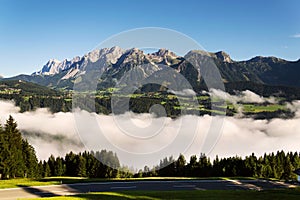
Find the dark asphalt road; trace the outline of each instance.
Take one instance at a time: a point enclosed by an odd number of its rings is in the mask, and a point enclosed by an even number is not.
[[[157,191],[180,190],[262,190],[266,189],[287,188],[296,187],[293,185],[280,182],[260,180],[216,180],[183,180],[167,181],[161,180],[163,181],[136,181],[108,182],[88,183],[68,184],[49,186],[27,187],[22,188],[6,189],[0,189],[0,200],[8,200],[22,198],[47,197],[50,196],[71,195],[74,194],[92,192],[111,191],[134,190],[153,190]]]

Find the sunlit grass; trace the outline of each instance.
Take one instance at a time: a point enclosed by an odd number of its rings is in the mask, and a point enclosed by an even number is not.
[[[274,112],[278,110],[285,110],[287,109],[285,105],[271,104],[273,105],[259,105],[247,104],[243,104],[243,111],[246,112],[251,112],[255,113],[262,112]]]
[[[20,186],[20,185],[33,186],[53,185],[56,185],[61,183],[58,181],[54,181],[48,180],[50,181],[46,181],[31,179],[21,178],[23,179],[18,179],[4,180],[0,180],[0,189],[9,188],[16,188]]]
[[[201,178],[197,177],[155,177],[133,178],[114,178],[110,179],[104,178],[97,178],[75,177],[46,177],[48,178],[38,179],[24,179],[26,178],[21,179],[1,180],[0,181],[0,189],[9,188],[16,188],[20,186],[34,186],[55,185],[63,184],[82,183],[97,182],[118,181],[158,181],[163,180],[167,181],[186,180],[227,180],[231,179],[240,180],[253,180],[256,178],[248,177],[205,177]]]
[[[111,200],[130,199],[158,200],[167,199],[205,199],[213,200],[211,199],[234,200],[241,200],[239,199],[248,200],[258,200],[256,199],[273,200],[285,199],[294,200],[299,199],[300,193],[299,189],[268,190],[264,191],[246,191],[240,190],[236,191],[232,190],[225,190],[221,191],[215,190],[210,190],[204,191],[199,188],[199,190],[181,191],[132,191],[110,192],[104,192],[90,193],[72,196],[61,197],[41,198],[39,199],[48,200],[75,200],[100,199],[98,200],[105,199]]]

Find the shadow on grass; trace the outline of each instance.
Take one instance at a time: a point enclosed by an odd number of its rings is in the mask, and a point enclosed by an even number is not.
[[[202,177],[204,178],[198,177],[156,177],[136,178],[114,178],[110,179],[106,178],[92,178],[72,177],[48,177],[37,180],[37,181],[42,182],[57,182],[58,184],[62,184],[83,183],[104,182],[111,182],[116,181],[120,182],[135,181],[152,181],[163,180],[167,181],[186,180],[225,180],[229,179],[248,180],[254,180],[257,178],[249,177]]]
[[[131,191],[109,192],[102,192],[83,194],[66,197],[58,197],[57,200],[80,200],[84,199],[89,200],[103,200],[101,199],[110,200],[136,199],[145,200],[151,200],[174,199],[208,199],[237,200],[241,199],[246,200],[255,200],[259,199],[270,200],[279,200],[284,199],[295,200],[299,200],[300,194],[299,190],[286,189],[284,190],[277,190],[255,191],[218,191],[220,190],[212,191],[176,191]],[[55,200],[56,198],[52,199]]]
[[[22,185],[18,185],[19,188],[22,188],[25,192],[41,197],[51,197],[60,196],[56,194],[49,191],[45,191],[38,188],[30,187],[32,186]]]

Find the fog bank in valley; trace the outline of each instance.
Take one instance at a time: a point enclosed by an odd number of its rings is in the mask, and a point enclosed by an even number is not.
[[[78,121],[75,120],[73,113],[52,113],[45,109],[37,109],[36,111],[20,113],[18,107],[14,106],[14,102],[8,101],[0,101],[0,118],[3,125],[10,114],[13,116],[17,122],[19,128],[24,135],[35,148],[39,159],[46,159],[52,154],[56,156],[63,156],[70,151],[78,152],[94,145],[94,148],[108,149],[116,152],[122,164],[139,168],[147,165],[151,167],[159,163],[157,155],[162,156],[174,155],[176,158],[182,149],[188,162],[190,154],[200,155],[203,142],[214,118],[223,118],[219,116],[183,116],[177,119],[165,118],[156,118],[150,114],[140,114],[128,113],[118,116],[86,113],[85,111],[78,111],[78,115],[83,116],[87,116],[87,122],[81,121],[79,126],[89,125],[89,117],[93,118],[97,123],[99,127],[92,129],[87,128],[88,132],[78,134]],[[299,151],[300,145],[300,101],[296,101],[286,106],[295,112],[295,117],[291,119],[283,119],[277,118],[270,120],[255,120],[250,118],[224,117],[219,139],[211,152],[207,152],[209,157],[214,157],[218,155],[221,157],[233,156],[237,155],[244,156],[251,154],[253,152],[258,155],[279,150],[292,151]],[[250,91],[246,91],[239,96],[228,96],[229,100],[235,102],[239,101],[243,99],[260,102],[275,101],[271,98],[263,98]],[[135,153],[140,152],[144,153],[139,156],[145,159],[133,160],[128,156],[128,152]],[[135,139],[139,135],[128,136],[131,130],[134,134],[140,133],[144,139]],[[154,155],[156,150],[164,153],[151,156],[151,151]],[[91,141],[91,138],[96,136],[102,137],[101,141],[96,138]],[[198,124],[197,130],[190,124]],[[140,131],[135,133],[134,129],[146,131]],[[218,94],[218,90],[213,92]]]

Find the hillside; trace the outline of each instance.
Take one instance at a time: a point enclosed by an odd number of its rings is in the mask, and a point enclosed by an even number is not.
[[[20,111],[22,112],[34,110],[38,108],[48,108],[50,111],[55,112],[66,111],[70,111],[72,107],[72,103],[70,100],[71,94],[65,92],[61,92],[50,88],[33,83],[28,82],[20,80],[17,81],[13,80],[0,80],[0,99],[5,100],[12,100],[15,102],[16,106],[20,107]]]
[[[59,91],[43,86],[33,83],[24,81],[22,80],[0,80],[0,93],[3,94],[12,94],[31,95],[50,96],[60,95],[61,94]]]

